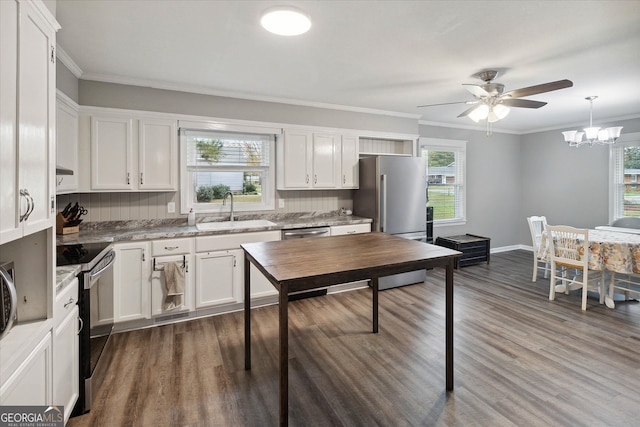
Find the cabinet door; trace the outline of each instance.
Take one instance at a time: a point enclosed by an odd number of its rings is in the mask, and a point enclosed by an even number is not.
[[[115,245],[116,255],[116,260],[114,264],[114,323],[150,317],[150,272],[148,243],[124,243]]]
[[[52,355],[51,336],[49,332],[46,335],[2,387],[0,390],[0,405],[6,406],[11,405],[50,405],[52,401]]]
[[[56,190],[57,194],[62,194],[78,191],[78,114],[77,109],[70,105],[62,96],[58,95],[56,110],[56,166],[60,166],[72,170],[74,175],[66,175],[56,176]]]
[[[92,116],[91,121],[91,190],[132,190],[134,177],[132,170],[132,159],[133,151],[132,130],[133,124],[131,118],[107,117],[98,117]]]
[[[55,134],[55,32],[31,3],[19,2],[20,17],[19,26],[18,108],[19,130],[18,138],[19,144],[19,175],[20,189],[24,193],[21,212],[25,213],[25,208],[32,212],[23,220],[24,234],[30,234],[51,227],[54,209],[55,180],[55,148],[54,144]]]
[[[177,123],[173,120],[146,120],[139,120],[138,159],[139,168],[138,185],[139,190],[177,190],[178,176],[178,155],[177,132]]]
[[[358,167],[359,149],[359,138],[356,136],[349,136],[343,135],[341,139],[341,175],[340,188],[359,188],[359,171]]]
[[[0,40],[2,40],[2,47],[0,51],[0,188],[0,244],[20,238],[22,233],[19,217],[18,207],[20,202],[18,180],[17,95],[17,60],[18,56],[17,43],[17,3],[13,1],[0,1]]]
[[[154,257],[155,263],[151,263],[157,267],[151,273],[151,316],[166,315],[193,310],[193,255],[185,255],[181,255],[158,257]],[[167,294],[167,289],[165,275],[163,271],[164,265],[169,262],[177,262],[182,266],[184,261],[184,292],[182,296],[176,295],[172,296]]]
[[[221,251],[202,253],[196,254],[196,308],[200,308],[231,303],[241,302],[241,280],[243,269],[241,261],[244,253],[240,248],[233,250]]]
[[[337,160],[338,152],[338,136],[331,134],[314,133],[313,138],[313,171],[312,186],[315,188],[336,188],[339,177],[339,163]]]
[[[78,328],[78,314],[79,310],[76,304],[73,309],[61,323],[54,329],[53,342],[53,396],[52,403],[55,405],[64,405],[64,412],[65,422],[67,421],[78,398],[79,392],[79,351]]]
[[[312,187],[312,163],[313,153],[312,149],[313,145],[312,137],[312,133],[304,131],[292,131],[286,130],[284,134],[284,142],[282,145],[283,162],[278,167],[282,168],[283,176],[282,188],[289,189],[303,189]]]

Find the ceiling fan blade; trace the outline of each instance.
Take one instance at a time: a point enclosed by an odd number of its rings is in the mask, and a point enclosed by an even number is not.
[[[430,104],[417,106],[417,108],[429,107],[436,106],[448,105],[459,104],[465,104],[472,105],[470,104],[475,104],[479,101],[460,101],[458,102],[450,102],[446,103]]]
[[[473,106],[463,112],[457,116],[458,118],[462,117],[466,117],[467,116],[473,111],[477,108],[479,107],[477,106]]]
[[[508,99],[503,99],[499,101],[499,103],[509,107],[532,108],[539,108],[547,104],[547,102],[543,102],[530,100],[520,99],[506,98]]]
[[[464,87],[472,94],[476,97],[479,98],[485,97],[489,97],[490,95],[486,90],[481,87],[477,85],[469,84],[463,84]]]
[[[569,80],[565,79],[566,80],[561,80],[542,84],[518,89],[504,93],[501,98],[507,97],[518,98],[538,94],[557,90],[567,88],[573,86],[573,82]]]

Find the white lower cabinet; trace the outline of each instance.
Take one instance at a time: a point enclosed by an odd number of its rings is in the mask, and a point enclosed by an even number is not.
[[[119,243],[113,246],[116,252],[116,259],[113,270],[114,278],[114,323],[140,319],[150,318],[150,269],[149,242],[133,242],[131,243]]]
[[[183,238],[179,239],[164,239],[151,242],[152,267],[151,278],[151,316],[171,315],[175,313],[186,312],[194,310],[194,286],[193,282],[194,258],[192,254],[193,238]],[[183,273],[181,281],[176,274],[173,280],[167,283],[167,275],[165,270],[170,262]]]
[[[15,405],[50,405],[52,401],[52,351],[51,334],[47,333],[16,370],[2,387],[0,390],[0,405],[4,406]]]
[[[64,405],[64,417],[65,423],[69,418],[79,395],[79,309],[77,305],[78,287],[78,279],[74,279],[56,298],[54,309],[54,318],[55,324],[53,334],[53,405]]]
[[[197,237],[195,246],[196,256],[196,277],[195,281],[196,293],[196,308],[233,303],[238,303],[244,301],[244,253],[240,245],[244,243],[275,241],[280,240],[280,230],[260,232],[238,233],[227,235],[207,236]],[[262,274],[255,267],[251,265],[251,299],[278,294],[275,289]]]
[[[201,308],[214,306],[224,304],[242,302],[241,290],[243,269],[242,263],[243,257],[243,251],[240,249],[216,251],[196,254],[196,290],[195,294],[196,298],[196,308]]]

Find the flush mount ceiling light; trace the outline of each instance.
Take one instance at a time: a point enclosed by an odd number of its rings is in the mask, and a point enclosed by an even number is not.
[[[266,10],[261,17],[261,25],[267,30],[275,34],[287,36],[293,36],[302,34],[308,31],[311,26],[311,21],[308,15],[298,9],[290,7],[279,7]]]
[[[593,101],[598,98],[596,95],[584,98],[590,102],[590,119],[588,128],[584,128],[584,132],[575,130],[562,132],[564,139],[569,145],[571,147],[579,147],[586,144],[590,146],[594,144],[602,145],[615,143],[619,136],[620,136],[622,127],[611,127],[603,129],[599,127],[594,127],[592,121],[593,105]],[[586,134],[586,140],[581,140]]]

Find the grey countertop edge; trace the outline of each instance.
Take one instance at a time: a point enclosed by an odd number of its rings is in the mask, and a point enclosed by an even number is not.
[[[80,272],[80,265],[70,265],[68,266],[64,266],[56,267],[56,294],[66,287]]]
[[[193,237],[267,231],[313,227],[346,225],[371,223],[373,219],[348,215],[331,217],[301,218],[279,221],[273,221],[276,225],[265,227],[251,227],[228,230],[216,230],[200,231],[194,226],[158,226],[129,230],[113,229],[87,230],[73,234],[57,236],[57,245],[70,244],[80,244],[102,242],[119,242],[153,240],[186,237]],[[60,292],[63,288],[75,278],[80,271],[80,265],[56,267],[56,293]]]

